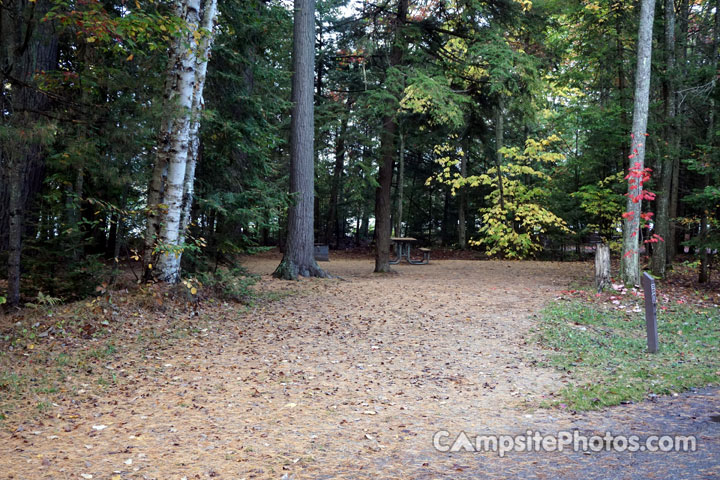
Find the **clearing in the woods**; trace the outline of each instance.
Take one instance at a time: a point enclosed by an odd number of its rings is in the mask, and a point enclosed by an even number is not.
[[[422,266],[396,265],[397,274],[372,275],[369,259],[337,259],[322,265],[339,278],[286,282],[269,277],[280,257],[265,255],[248,259],[248,269],[263,275],[257,287],[265,299],[252,306],[203,302],[196,311],[157,305],[150,294],[145,308],[130,307],[118,293],[112,307],[98,303],[86,340],[76,342],[53,335],[16,342],[13,350],[2,357],[4,426],[0,432],[0,477],[18,479],[51,478],[260,479],[343,478],[594,478],[634,478],[650,471],[664,478],[717,478],[718,424],[708,420],[707,412],[719,405],[715,389],[587,414],[543,407],[568,381],[562,372],[540,366],[546,354],[530,339],[541,307],[574,284],[590,283],[591,265],[579,263],[444,260]],[[549,433],[575,429],[591,434],[608,430],[638,434],[694,432],[703,438],[695,454],[561,453],[512,453],[501,459],[493,453],[440,453],[433,448],[433,434],[438,431],[515,435],[534,429]],[[93,330],[104,326],[108,331],[100,335]]]

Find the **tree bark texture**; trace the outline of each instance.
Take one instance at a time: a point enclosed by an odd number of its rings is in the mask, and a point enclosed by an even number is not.
[[[495,114],[495,126],[496,148],[496,155],[495,160],[497,172],[499,195],[499,204],[502,212],[505,213],[504,192],[502,169],[502,161],[503,157],[499,150],[503,147],[504,140],[503,111],[503,102],[502,97],[499,98]]]
[[[637,170],[642,170],[644,166],[651,72],[652,34],[655,0],[642,0],[641,5],[638,41],[638,54],[636,72],[631,151],[630,167]],[[628,185],[628,197],[626,210],[630,215],[625,219],[623,235],[622,279],[627,284],[636,285],[640,284],[639,255],[639,230],[642,202],[639,197],[642,191],[642,184],[638,181]]]
[[[458,194],[458,245],[462,250],[466,250],[467,246],[466,233],[467,222],[466,218],[467,198],[466,186],[462,186]],[[467,178],[467,163],[469,152],[469,139],[466,135],[464,139],[463,152],[460,161],[460,174],[462,178]]]
[[[4,90],[0,100],[0,109],[3,113],[0,122],[4,139],[0,144],[0,203],[0,249],[8,249],[8,304],[17,305],[20,300],[21,261],[25,214],[42,184],[45,169],[44,148],[53,136],[48,134],[54,127],[44,121],[42,114],[50,108],[50,101],[43,91],[37,87],[36,74],[56,69],[58,53],[57,37],[52,22],[42,22],[51,5],[47,0],[30,1],[22,0],[13,0],[4,3],[1,8],[0,23],[0,82]]]
[[[664,87],[665,119],[666,123],[664,135],[664,139],[666,146],[664,155],[658,160],[660,168],[660,189],[657,196],[657,213],[655,219],[655,231],[664,240],[654,245],[652,260],[652,271],[655,276],[664,277],[667,263],[667,241],[670,236],[670,224],[669,210],[673,172],[673,167],[677,153],[675,117],[676,113],[674,72],[675,68],[675,17],[674,0],[665,0],[665,27],[666,73]]]
[[[625,48],[622,40],[623,36],[622,25],[622,15],[623,9],[620,7],[616,9],[615,27],[616,45],[616,57],[618,84],[618,92],[621,104],[621,120],[623,128],[628,124],[627,111],[624,107],[624,101],[626,85],[624,63],[624,52]],[[629,148],[627,144],[623,143],[620,148],[622,158],[620,163],[624,172],[628,167],[628,162]]]
[[[168,117],[162,124],[157,156],[148,196],[148,220],[146,236],[146,278],[154,269],[157,280],[173,283],[180,281],[182,252],[184,247],[184,229],[188,224],[193,192],[195,167],[199,148],[198,138],[205,80],[217,10],[216,0],[207,0],[202,8],[200,0],[188,0],[177,7],[189,29],[186,35],[178,38],[171,51],[166,83],[165,104]],[[152,255],[158,253],[157,265],[152,269]]]
[[[182,39],[190,43],[191,47],[183,50],[178,63],[174,67],[176,79],[174,93],[178,110],[170,124],[169,147],[166,179],[164,189],[163,204],[167,206],[160,229],[160,254],[157,267],[157,278],[161,281],[176,283],[180,278],[179,266],[182,253],[182,246],[178,244],[180,219],[182,208],[185,176],[191,142],[190,133],[193,99],[196,77],[196,59],[198,46],[192,32]],[[188,0],[185,21],[188,25],[198,25],[200,21],[201,0]]]
[[[717,73],[718,59],[718,43],[720,31],[720,0],[716,0],[715,5],[715,15],[713,33],[713,42],[711,58],[711,63],[713,67],[712,71]],[[711,95],[709,101],[709,107],[708,124],[706,132],[706,142],[710,152],[714,152],[715,128],[715,98]],[[711,255],[708,247],[702,246],[700,253],[700,262],[698,278],[698,283],[705,283],[709,282],[710,276],[710,269]],[[703,208],[700,220],[700,236],[703,241],[706,239],[709,233],[709,206]],[[710,184],[710,172],[705,172],[703,180],[703,186],[705,190]],[[717,75],[713,75],[711,83],[713,93],[717,83]]]
[[[171,128],[175,110],[174,101],[176,97],[177,70],[182,61],[183,50],[182,42],[179,37],[170,46],[165,78],[163,103],[165,113],[162,117],[158,135],[157,151],[148,190],[145,239],[143,260],[144,276],[145,281],[151,280],[153,276],[153,267],[158,257],[156,247],[160,239],[160,234],[163,217],[166,212],[163,202],[165,181],[167,176],[171,143]],[[187,3],[181,0],[175,0],[173,14],[179,18],[185,18],[187,9]]]
[[[385,115],[383,122],[383,130],[381,134],[380,162],[376,192],[375,215],[375,230],[376,244],[375,273],[391,272],[390,265],[391,203],[391,189],[394,161],[396,152],[395,141],[398,128],[396,113]],[[401,65],[404,48],[400,29],[406,20],[408,9],[408,0],[400,0],[394,25],[394,40],[390,55],[390,67]]]
[[[679,157],[675,156],[672,171],[671,190],[669,204],[669,214],[670,220],[668,238],[666,239],[667,245],[667,260],[670,264],[673,262],[678,249],[678,235],[682,234],[682,228],[678,228],[678,224],[675,220],[678,215],[679,185],[679,180],[680,164]],[[689,4],[688,0],[681,0],[679,10],[679,24],[680,38],[677,53],[677,58],[678,74],[681,79],[685,79],[687,75],[686,48],[687,48],[688,26]],[[684,133],[685,122],[681,120],[678,126],[678,130],[674,135],[679,152],[680,142],[683,137]],[[684,115],[684,109],[682,105],[678,103],[676,114],[678,118],[682,119]],[[683,84],[678,81],[678,86]]]
[[[295,0],[294,5],[292,100],[290,151],[291,156],[290,191],[294,202],[289,211],[288,237],[283,259],[275,271],[274,276],[285,279],[294,280],[301,276],[307,277],[311,276],[326,277],[326,273],[319,268],[314,258],[314,113],[313,92],[315,29],[314,17],[315,7],[315,0]]]
[[[598,292],[602,292],[604,288],[610,285],[611,272],[610,271],[611,264],[610,263],[610,250],[608,245],[604,243],[599,243],[596,248],[595,263],[595,286]]]
[[[399,160],[397,176],[396,199],[396,207],[394,233],[395,237],[402,237],[402,222],[403,212],[404,190],[405,150],[404,134],[400,130],[399,135]]]
[[[326,242],[328,245],[334,241],[335,248],[339,248],[340,239],[344,234],[344,230],[340,224],[338,216],[338,205],[344,168],[346,151],[345,141],[352,102],[349,98],[347,101],[346,114],[342,121],[337,136],[335,148],[335,162],[331,187],[329,211],[326,227]]]
[[[205,105],[204,100],[204,89],[214,36],[213,33],[217,17],[217,0],[206,0],[206,4],[203,10],[203,15],[201,27],[204,35],[200,42],[195,68],[196,76],[191,114],[190,133],[190,142],[187,165],[184,180],[184,189],[179,230],[179,244],[183,244],[185,240],[185,233],[190,222],[194,193],[194,183],[196,167],[200,157],[200,129],[202,114]]]

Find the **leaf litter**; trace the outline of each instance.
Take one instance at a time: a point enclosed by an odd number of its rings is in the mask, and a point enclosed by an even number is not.
[[[12,478],[233,478],[404,478],[425,463],[440,469],[430,457],[407,463],[409,452],[428,451],[436,430],[506,431],[521,428],[543,413],[537,408],[541,401],[563,385],[562,373],[535,365],[542,352],[526,340],[538,310],[574,282],[589,282],[590,265],[574,263],[445,260],[423,266],[397,265],[398,276],[374,276],[370,259],[341,258],[324,265],[341,279],[304,279],[298,282],[278,281],[269,276],[280,259],[269,255],[248,258],[247,268],[264,276],[256,287],[260,295],[276,299],[247,306],[208,300],[192,311],[157,301],[154,293],[143,307],[130,295],[87,322],[94,328],[109,320],[112,332],[86,340],[51,335],[35,342],[33,352],[17,348],[2,357],[3,369],[21,376],[41,375],[43,370],[60,368],[57,358],[82,356],[71,373],[63,377],[46,410],[37,410],[38,389],[21,392],[4,420],[0,434],[0,471]],[[90,354],[113,342],[115,352]]]

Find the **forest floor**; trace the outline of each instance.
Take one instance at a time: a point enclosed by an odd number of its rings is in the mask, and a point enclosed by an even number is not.
[[[262,276],[256,288],[262,299],[249,307],[210,300],[193,307],[176,307],[148,290],[145,306],[138,306],[138,298],[116,292],[112,299],[59,307],[37,319],[30,314],[13,317],[13,325],[1,324],[3,330],[25,326],[39,334],[16,337],[0,358],[0,398],[4,419],[0,425],[0,478],[107,479],[338,479],[605,478],[720,478],[720,424],[713,418],[720,413],[720,392],[710,388],[646,402],[583,413],[541,407],[569,380],[562,372],[539,366],[545,354],[530,338],[539,312],[548,301],[568,295],[574,286],[590,283],[591,263],[441,260],[422,266],[396,265],[397,274],[375,275],[369,258],[336,258],[320,265],[339,278],[283,282],[268,277],[280,260],[274,253],[247,258],[246,267]],[[450,442],[458,433],[524,435],[528,430],[550,433],[575,430],[589,435],[605,433],[697,435],[697,453],[511,452],[501,459],[496,453],[441,453],[433,448],[433,434],[447,430]],[[80,319],[75,330],[88,338],[62,336],[50,324],[73,315]]]

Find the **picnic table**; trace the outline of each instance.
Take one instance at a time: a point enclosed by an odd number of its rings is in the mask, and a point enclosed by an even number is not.
[[[419,249],[423,254],[423,260],[420,261],[412,260],[411,255],[411,245],[418,240],[411,237],[391,237],[391,241],[394,243],[396,258],[390,260],[389,264],[397,264],[404,258],[408,263],[417,265],[429,263],[430,249],[424,248]]]

